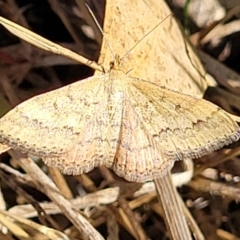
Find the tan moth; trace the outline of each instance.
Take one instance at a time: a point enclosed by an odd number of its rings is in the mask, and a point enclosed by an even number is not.
[[[201,99],[178,93],[156,85],[143,79],[130,77],[115,65],[109,71],[101,76],[91,77],[84,80],[35,97],[20,104],[0,119],[0,147],[5,150],[6,146],[41,157],[47,165],[58,167],[64,174],[80,174],[102,165],[111,168],[119,175],[130,181],[142,181],[161,177],[167,169],[171,168],[175,160],[180,160],[184,158],[196,158],[218,149],[239,139],[240,131],[237,124],[228,113],[211,103]]]
[[[163,176],[166,171],[170,169],[175,161],[187,158],[196,158],[213,151],[238,140],[240,136],[239,126],[231,115],[213,104],[202,99],[173,91],[149,81],[129,75],[129,71],[123,71],[120,66],[120,61],[118,57],[101,76],[94,76],[50,92],[35,97],[20,104],[0,119],[0,153],[11,148],[41,157],[47,165],[57,167],[65,174],[79,174],[89,171],[95,167],[103,165],[112,169],[120,176],[130,181],[144,181]]]

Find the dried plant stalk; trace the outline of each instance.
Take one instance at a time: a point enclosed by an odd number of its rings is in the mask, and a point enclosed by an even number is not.
[[[168,228],[171,235],[172,239],[177,240],[192,240],[191,235],[187,224],[184,215],[181,204],[178,199],[176,190],[172,183],[171,175],[169,171],[164,177],[160,178],[154,180],[158,194],[159,200],[163,208],[164,212],[165,218],[168,224],[166,224]]]

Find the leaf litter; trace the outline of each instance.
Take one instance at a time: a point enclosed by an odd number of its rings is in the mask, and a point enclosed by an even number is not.
[[[95,82],[100,82],[100,80],[102,80],[102,78],[104,78],[103,81],[102,81],[101,82],[101,83],[99,87],[100,90],[102,90],[103,88],[104,84],[103,84],[102,83],[103,82],[108,86],[109,84],[108,85],[106,84],[107,81],[111,82],[110,86],[111,84],[113,85],[115,84],[119,89],[120,87],[120,89],[125,87],[126,89],[126,86],[132,88],[131,91],[132,89],[132,93],[133,91],[135,95],[133,96],[138,96],[139,94],[138,92],[140,88],[141,91],[139,92],[143,93],[145,93],[139,96],[148,96],[147,99],[144,103],[142,108],[142,106],[139,107],[140,110],[139,111],[143,116],[140,117],[144,118],[145,116],[145,111],[141,110],[142,109],[146,110],[147,109],[145,104],[148,103],[148,102],[150,98],[153,102],[154,100],[154,96],[150,95],[150,94],[148,95],[148,93],[146,94],[147,93],[143,91],[152,92],[150,91],[154,92],[156,91],[152,91],[156,89],[156,88],[160,89],[156,86],[156,84],[148,82],[150,81],[142,80],[137,79],[139,78],[127,77],[129,78],[127,81],[126,79],[126,75],[124,74],[122,75],[121,73],[119,78],[119,76],[116,78],[113,79],[109,76],[111,75],[115,75],[115,70],[113,69],[114,70],[110,70],[110,72],[101,78],[101,77],[93,77],[89,79],[87,81],[89,80],[89,82],[93,81],[94,83],[92,86],[91,84],[88,86],[89,88],[95,85]],[[194,108],[196,104],[193,103],[195,103],[194,100],[201,102],[204,109],[204,111],[206,106],[210,108],[210,110],[214,110],[213,109],[215,110],[211,112],[214,112],[213,117],[216,111],[216,115],[220,114],[218,115],[221,116],[220,119],[219,123],[217,118],[215,121],[216,121],[215,123],[213,119],[213,123],[211,117],[212,115],[211,114],[207,116],[204,116],[204,114],[200,114],[199,113],[198,118],[199,116],[204,118],[202,119],[204,120],[209,119],[210,119],[209,122],[210,120],[210,124],[214,124],[212,126],[215,126],[213,127],[215,131],[216,128],[217,130],[217,127],[222,120],[223,125],[224,124],[226,124],[222,126],[229,125],[226,123],[230,122],[231,123],[231,127],[230,125],[229,129],[227,129],[229,132],[229,138],[226,137],[226,135],[224,135],[220,142],[221,142],[222,146],[224,143],[229,143],[233,140],[235,140],[235,136],[234,138],[235,135],[231,135],[235,132],[237,132],[238,127],[237,126],[234,121],[233,121],[229,115],[213,105],[206,102],[207,101],[201,100],[197,100],[193,98],[189,97],[189,99],[194,99],[193,102],[192,107],[193,105],[193,114],[192,114],[193,116],[190,117],[193,117],[194,115],[195,114],[196,114],[197,110],[196,112]],[[190,151],[188,152],[187,150],[183,155],[183,153],[180,151],[178,152],[180,153],[176,153],[176,151],[170,152],[167,154],[165,155],[174,156],[173,159],[175,160],[177,159],[182,157],[180,156],[185,156],[184,154],[185,154],[194,154],[190,156],[196,156],[196,157],[200,156],[202,151],[204,152],[204,151],[208,152],[206,151],[210,151],[211,148],[219,148],[217,147],[221,145],[216,144],[212,144],[212,146],[210,145],[211,147],[208,146],[208,149],[207,147],[203,147],[200,152],[199,148],[195,148],[198,150],[194,151]],[[169,99],[166,97],[169,97],[169,95],[166,93],[170,92],[170,100],[173,94],[175,96],[173,97],[177,96],[176,99],[177,98],[179,102],[179,98],[181,99],[180,95],[181,97],[182,95],[177,93],[177,92],[166,90],[168,89],[162,88],[161,89],[163,93],[164,94],[160,94],[160,98],[163,99]],[[100,93],[100,97],[99,95],[96,99],[99,99],[99,101],[102,96],[107,97],[104,95],[107,95],[109,98],[110,100],[112,95],[110,94],[114,94],[114,93],[117,95],[117,98],[115,99],[119,100],[119,99],[123,102],[124,102],[123,99],[122,99],[118,96],[120,95],[124,92],[122,91],[115,92],[113,93],[110,91],[111,90],[113,89],[108,90],[110,89],[107,90],[109,91],[104,92],[103,90],[101,95]],[[172,113],[175,113],[173,112],[177,109],[180,110],[182,108],[182,107],[180,104],[180,109],[179,109],[178,108],[179,108],[178,104],[179,106],[179,103],[175,103],[174,100],[173,98],[173,100],[172,107],[170,103],[169,105],[171,106],[166,106],[168,107],[166,113],[167,113],[173,114],[173,115],[172,116],[173,118],[177,118],[175,117],[177,116]],[[56,103],[55,107],[53,104],[49,104],[53,106],[54,106],[56,112],[57,107],[58,109],[60,105],[61,107],[61,105],[62,99],[59,100],[58,98],[56,101],[56,98],[53,98],[53,101],[57,102]],[[153,109],[157,112],[155,113],[159,113],[159,109],[158,111],[159,106],[156,106],[156,102],[155,101],[153,105],[152,103]],[[122,79],[122,76],[124,81],[125,79],[126,81],[126,83],[123,83],[127,85],[125,86],[124,87],[122,82],[120,82],[120,83],[116,81],[120,81],[118,80]],[[128,103],[130,106],[131,107],[133,108],[133,106],[136,108],[137,106],[138,108],[137,104],[140,104],[137,102],[136,104],[135,101],[133,101],[136,105],[133,105],[132,105]],[[61,90],[65,89],[66,92],[64,93],[69,92],[70,92],[70,89],[67,89],[70,87],[66,87],[62,89],[59,90]],[[55,124],[54,120],[50,120],[51,124],[53,127],[54,130],[54,124]],[[22,118],[28,118],[28,116],[23,116],[24,114],[23,115],[20,108],[20,115],[24,117]],[[86,105],[89,105],[89,102],[86,102],[85,98],[83,96],[82,98],[84,102],[85,100]],[[150,125],[150,129],[153,133],[154,135],[155,133],[156,132],[151,129],[152,125],[151,123]],[[159,90],[156,90],[157,94],[156,95],[157,99],[159,96]],[[145,119],[149,121],[147,121],[146,122],[150,121],[148,122],[152,122],[150,120],[153,120],[148,118],[150,117],[147,118]],[[118,127],[119,130],[120,126],[120,123],[118,122],[119,123],[115,125]],[[176,128],[179,132],[179,125],[180,125],[182,124],[177,124],[178,128]],[[97,112],[96,116],[100,116],[101,114]],[[107,106],[109,102],[105,101],[108,102],[106,103],[105,109],[107,109],[106,105]],[[101,122],[102,119],[100,117],[98,122]],[[158,125],[156,125],[156,130],[158,130]],[[69,118],[69,121],[73,124],[74,124],[74,120],[72,123],[70,120]],[[138,122],[134,124],[136,124],[137,125],[141,123]],[[223,134],[222,133],[220,130],[219,130],[218,134],[219,133]],[[32,144],[32,143],[30,140],[28,144]],[[48,144],[45,144],[45,147],[48,147]],[[118,70],[116,75],[120,75],[119,74]],[[47,94],[43,95],[44,96],[48,96],[48,92]],[[25,149],[24,148],[26,147],[25,145],[23,148],[23,150],[27,150]],[[114,106],[111,102],[110,106]],[[185,108],[189,108],[189,106],[185,106]],[[190,120],[189,124],[191,125],[192,123]],[[185,135],[181,136],[180,138],[181,140],[181,137],[185,137]],[[71,98],[70,96],[68,101],[72,99]],[[34,101],[33,99],[33,103],[35,104],[37,104],[37,100],[36,103],[34,103]],[[213,136],[210,136],[211,139],[213,139]],[[84,85],[84,81],[83,80],[82,85]],[[203,128],[206,126],[201,126],[201,128]],[[58,135],[57,130],[56,128],[56,132],[53,133],[57,133]],[[171,138],[170,141],[169,139],[170,143],[172,143]],[[10,142],[14,144],[14,141],[12,141]],[[142,87],[144,86],[144,88],[142,88],[141,89],[141,84],[142,86]],[[15,145],[15,146],[20,144],[18,143],[16,144]],[[152,113],[154,113],[154,111],[149,112]],[[95,125],[92,126],[98,125],[96,123],[95,122]],[[168,123],[166,123],[166,126],[168,126]],[[129,147],[127,144],[123,146],[127,146]],[[49,101],[46,101],[46,105],[48,102]],[[118,106],[114,108],[117,109],[117,107],[120,107]],[[32,141],[34,138],[35,137],[32,137]],[[41,148],[41,152],[45,152],[43,151],[42,151],[41,147],[40,150]],[[87,91],[84,91],[84,95],[85,93]],[[95,129],[93,126],[93,130],[95,130]],[[61,138],[65,140],[67,139],[63,138]],[[142,98],[141,99],[139,102],[141,102]],[[33,116],[36,116],[34,113]],[[165,115],[166,116],[164,113],[163,116],[164,114],[163,119]],[[134,81],[135,81],[135,85],[134,85]],[[148,87],[145,88],[145,85],[146,86]],[[84,89],[88,89],[87,87]],[[34,110],[34,106],[33,104],[33,108]],[[116,114],[118,113],[116,110]],[[35,123],[36,125],[39,123]],[[63,124],[64,127],[64,123],[60,123]],[[170,123],[169,125],[172,127]],[[40,135],[43,133],[39,133]],[[125,109],[129,109],[129,106],[128,108]],[[57,156],[59,157],[58,153]],[[103,86],[102,87],[101,85],[102,84]],[[78,89],[77,86],[76,89]],[[138,91],[135,90],[138,89]],[[124,107],[122,106],[121,106],[122,108]],[[171,111],[169,109],[170,107]],[[66,114],[68,114],[67,111]],[[138,117],[140,115],[139,113]],[[80,118],[76,119],[79,120],[79,119]],[[175,130],[174,127],[173,130]],[[156,138],[158,138],[157,135]],[[126,149],[123,150],[126,151]],[[141,83],[140,85],[139,82]],[[108,94],[104,94],[105,93],[106,93]],[[65,97],[67,96],[66,94]],[[38,98],[33,98],[36,99]],[[170,136],[172,137],[171,134]],[[86,85],[88,85],[87,83]],[[75,86],[74,84],[73,86]],[[133,85],[134,87],[133,89]],[[100,92],[102,91],[100,91],[98,91]],[[52,93],[54,93],[53,91]],[[128,94],[130,94],[129,92]],[[96,94],[95,96],[97,96]],[[51,98],[50,96],[49,98]],[[66,100],[65,98],[64,100]],[[131,103],[131,101],[129,102]],[[23,104],[22,106],[24,106]],[[110,112],[109,110],[108,112]],[[37,114],[39,114],[38,112]],[[116,120],[115,118],[114,120]],[[117,120],[119,120],[118,118]],[[169,132],[171,132],[170,130]],[[204,146],[206,146],[205,144]],[[17,147],[19,147],[18,145]],[[36,155],[38,155],[37,153]],[[70,157],[69,159],[71,159]],[[94,87],[93,88],[94,90]],[[129,91],[130,93],[130,90]],[[186,97],[187,99],[187,96]],[[125,100],[126,102],[126,99]],[[51,103],[51,100],[50,101]],[[60,101],[60,104],[59,103]],[[95,105],[95,102],[94,103]],[[17,117],[16,118],[17,120]],[[214,117],[213,118],[214,120]],[[192,121],[192,118],[191,119]],[[202,120],[201,118],[200,119]],[[186,127],[187,129],[187,126]],[[71,130],[70,131],[71,133]],[[131,138],[130,139],[131,141]],[[229,140],[226,140],[227,139]],[[174,149],[175,151],[175,148]],[[54,157],[53,158],[54,160]]]

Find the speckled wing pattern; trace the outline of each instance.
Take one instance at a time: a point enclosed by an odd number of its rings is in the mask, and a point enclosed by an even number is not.
[[[0,121],[0,152],[8,147],[41,157],[47,165],[58,167],[64,174],[79,174],[89,171],[95,167],[103,165],[113,169],[118,175],[130,181],[144,181],[160,177],[173,165],[174,161],[186,158],[196,158],[213,151],[238,140],[240,136],[240,131],[236,122],[222,109],[202,99],[198,99],[169,90],[144,80],[130,77],[118,70],[111,70],[110,72],[101,76],[93,77],[84,80],[45,94],[37,96],[19,105],[4,116]]]
[[[85,81],[78,82],[51,92],[37,96],[26,101],[16,107],[4,116],[0,121],[0,150],[6,148],[6,145],[24,152],[41,157],[49,165],[59,167],[64,173],[73,174],[89,171],[95,166],[102,165],[108,161],[111,146],[110,135],[113,130],[110,127],[110,123],[108,114],[107,97],[105,94],[105,83],[101,77],[96,78],[90,78]]]

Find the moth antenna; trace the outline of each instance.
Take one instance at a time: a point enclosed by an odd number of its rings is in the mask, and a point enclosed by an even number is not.
[[[109,42],[106,36],[105,35],[105,34],[102,28],[98,22],[94,14],[90,8],[86,3],[85,6],[86,6],[94,21],[98,28],[102,34],[112,54],[113,62],[114,64],[115,62],[115,55],[110,43]]]
[[[174,15],[172,14],[170,14],[167,16],[156,25],[148,32],[138,41],[128,50],[122,58],[120,64],[120,65],[122,64],[124,60],[136,46],[150,34],[161,24],[169,17]]]

